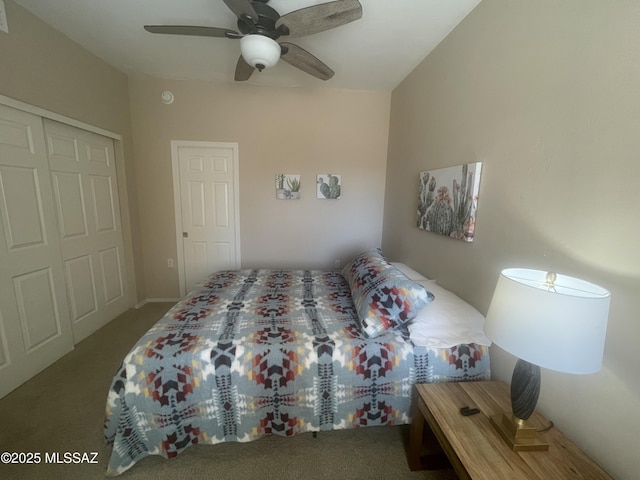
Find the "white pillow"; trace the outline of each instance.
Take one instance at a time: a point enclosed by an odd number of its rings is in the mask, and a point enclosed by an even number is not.
[[[483,329],[485,318],[479,311],[453,293],[437,285],[435,281],[426,281],[416,281],[434,294],[435,299],[421,310],[408,325],[411,340],[415,345],[428,347],[447,348],[461,344],[475,343],[480,345],[491,346],[491,341],[484,333]]]
[[[399,270],[412,281],[418,281],[429,280],[421,274],[405,264],[398,262],[388,262],[392,265]]]

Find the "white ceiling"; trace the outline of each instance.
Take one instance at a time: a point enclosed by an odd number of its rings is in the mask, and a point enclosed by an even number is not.
[[[163,78],[232,82],[236,63],[240,52],[239,40],[152,34],[142,30],[145,24],[171,24],[213,26],[237,30],[236,17],[220,0],[13,0],[96,55],[125,73],[142,73]],[[336,72],[333,78],[324,82],[302,72],[281,60],[274,68],[254,73],[248,83],[266,85],[321,87],[387,91],[392,90],[477,5],[481,0],[360,0],[363,8],[363,17],[355,22],[309,36],[290,40],[312,53]],[[282,15],[297,9],[321,3],[326,0],[272,0],[268,3]],[[7,21],[11,32],[11,18]]]

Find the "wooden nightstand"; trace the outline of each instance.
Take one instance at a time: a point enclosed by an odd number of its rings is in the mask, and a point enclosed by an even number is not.
[[[460,479],[538,479],[542,480],[557,479],[612,479],[609,475],[555,427],[540,434],[540,439],[550,444],[549,450],[540,452],[515,452],[510,449],[490,423],[490,416],[510,410],[510,395],[508,385],[502,382],[490,382],[419,384],[415,385],[413,415],[408,460],[411,471],[434,467],[422,463],[421,455],[424,426],[427,424]],[[541,430],[549,426],[549,421],[536,411],[528,421]],[[479,415],[461,416],[460,409],[465,406],[481,409]]]

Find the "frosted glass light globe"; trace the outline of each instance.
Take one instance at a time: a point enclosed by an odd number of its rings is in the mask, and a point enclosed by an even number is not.
[[[247,63],[261,71],[265,68],[269,68],[276,65],[281,55],[281,47],[276,41],[267,36],[256,34],[252,34],[243,37],[240,42],[242,56]]]

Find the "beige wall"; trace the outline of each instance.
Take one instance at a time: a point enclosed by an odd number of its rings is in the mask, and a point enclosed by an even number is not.
[[[0,94],[117,134],[122,137],[121,151],[124,155],[117,158],[118,175],[122,210],[122,217],[129,272],[129,282],[133,284],[140,298],[145,298],[141,258],[135,190],[135,179],[132,166],[132,146],[127,77],[37,18],[10,0],[5,0],[9,34],[0,31]]]
[[[220,85],[206,82],[162,80],[146,76],[131,76],[130,87],[140,218],[143,241],[145,280],[148,298],[171,298],[179,296],[178,274],[176,269],[167,268],[167,259],[177,255],[170,141],[174,140],[234,142],[239,144],[241,260],[243,268],[261,267],[332,268],[336,259],[344,263],[362,249],[380,245],[381,241],[390,94],[358,91],[261,87],[242,84]],[[302,200],[275,200],[275,177],[276,173],[301,174]],[[335,201],[316,199],[316,175],[323,173],[342,174],[342,197]],[[160,96],[163,89],[172,91],[176,99],[172,105],[161,104]]]
[[[640,358],[638,354],[640,298],[640,219],[636,186],[640,178],[640,19],[637,2],[567,1],[513,2],[502,0],[485,0],[393,91],[392,98],[383,237],[383,249],[390,258],[402,260],[461,295],[485,313],[500,270],[511,265],[553,270],[584,278],[611,289],[612,299],[603,370],[593,376],[572,376],[544,370],[540,405],[545,413],[617,478],[635,479],[640,468],[636,437],[640,427]],[[466,244],[415,228],[419,171],[482,160],[483,167],[475,243]],[[515,359],[493,346],[492,365],[495,378],[509,380]]]

